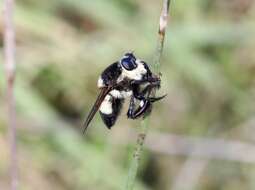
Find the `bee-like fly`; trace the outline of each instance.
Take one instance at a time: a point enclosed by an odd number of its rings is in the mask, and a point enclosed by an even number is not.
[[[147,64],[143,61],[136,58],[133,53],[126,53],[120,60],[112,64],[105,69],[100,76],[98,80],[98,88],[101,90],[94,105],[89,113],[85,122],[83,132],[85,132],[90,123],[98,109],[102,119],[106,126],[110,129],[115,123],[122,108],[123,103],[126,98],[130,97],[129,108],[127,114],[128,118],[136,119],[142,116],[146,116],[151,111],[152,107],[152,103],[161,99],[166,96],[156,97],[152,97],[151,94],[152,91],[160,87],[160,78],[152,73]]]

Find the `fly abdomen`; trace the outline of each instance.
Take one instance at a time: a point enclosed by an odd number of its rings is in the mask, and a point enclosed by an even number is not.
[[[110,129],[115,123],[120,113],[124,100],[122,99],[117,98],[112,96],[113,95],[107,95],[101,105],[99,110],[100,114],[101,117],[106,126]]]

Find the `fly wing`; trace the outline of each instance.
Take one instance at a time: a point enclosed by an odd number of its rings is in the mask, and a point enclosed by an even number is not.
[[[112,87],[106,87],[102,88],[97,98],[95,103],[94,104],[85,121],[83,127],[83,132],[84,134],[94,116],[100,107],[100,106],[104,99],[106,95],[110,92],[111,88]]]

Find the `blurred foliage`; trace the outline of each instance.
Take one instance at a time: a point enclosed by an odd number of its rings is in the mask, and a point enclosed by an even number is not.
[[[95,0],[91,1],[77,0],[54,0],[48,1],[18,0],[16,8],[15,17],[17,40],[17,76],[15,93],[17,105],[19,130],[18,140],[21,187],[26,190],[39,189],[87,189],[108,190],[121,189],[125,180],[132,147],[124,142],[116,142],[116,137],[130,138],[132,131],[140,122],[127,120],[124,112],[111,132],[106,129],[98,116],[94,120],[86,136],[82,136],[80,128],[84,117],[88,112],[97,94],[96,82],[101,71],[109,64],[119,59],[125,51],[134,50],[136,55],[150,63],[156,44],[158,21],[161,5],[160,1],[144,0]],[[255,109],[254,100],[255,52],[255,4],[253,0],[190,0],[186,1],[171,1],[171,20],[167,35],[162,63],[162,87],[160,92],[169,94],[162,102],[155,105],[151,121],[151,130],[198,136],[207,136],[210,130],[217,129],[217,135],[226,135],[233,138],[253,141],[235,130],[254,117]],[[254,189],[254,168],[234,163],[212,162],[201,179],[198,189]],[[185,158],[168,157],[151,152],[147,152],[144,157],[136,189],[170,189],[175,176]],[[0,167],[0,189],[8,189],[8,148],[5,107],[0,105],[0,148],[1,152]],[[3,70],[0,66],[0,103],[5,106],[4,92],[5,84]],[[2,52],[3,28],[2,17],[0,20],[0,47]]]

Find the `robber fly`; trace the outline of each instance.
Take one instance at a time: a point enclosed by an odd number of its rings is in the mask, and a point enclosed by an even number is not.
[[[129,108],[127,114],[128,118],[132,119],[136,119],[142,116],[145,117],[151,111],[152,107],[152,103],[161,99],[165,97],[165,95],[160,97],[152,97],[151,94],[152,90],[160,87],[160,78],[152,73],[147,64],[143,61],[136,58],[133,53],[126,53],[120,60],[112,64],[105,69],[100,76],[97,85],[100,90],[100,92],[94,105],[88,115],[83,127],[84,127],[83,132],[85,132],[94,116],[97,111],[99,110],[100,115],[105,125],[110,129],[115,123],[119,115],[122,108],[123,103],[126,98],[130,97]]]

